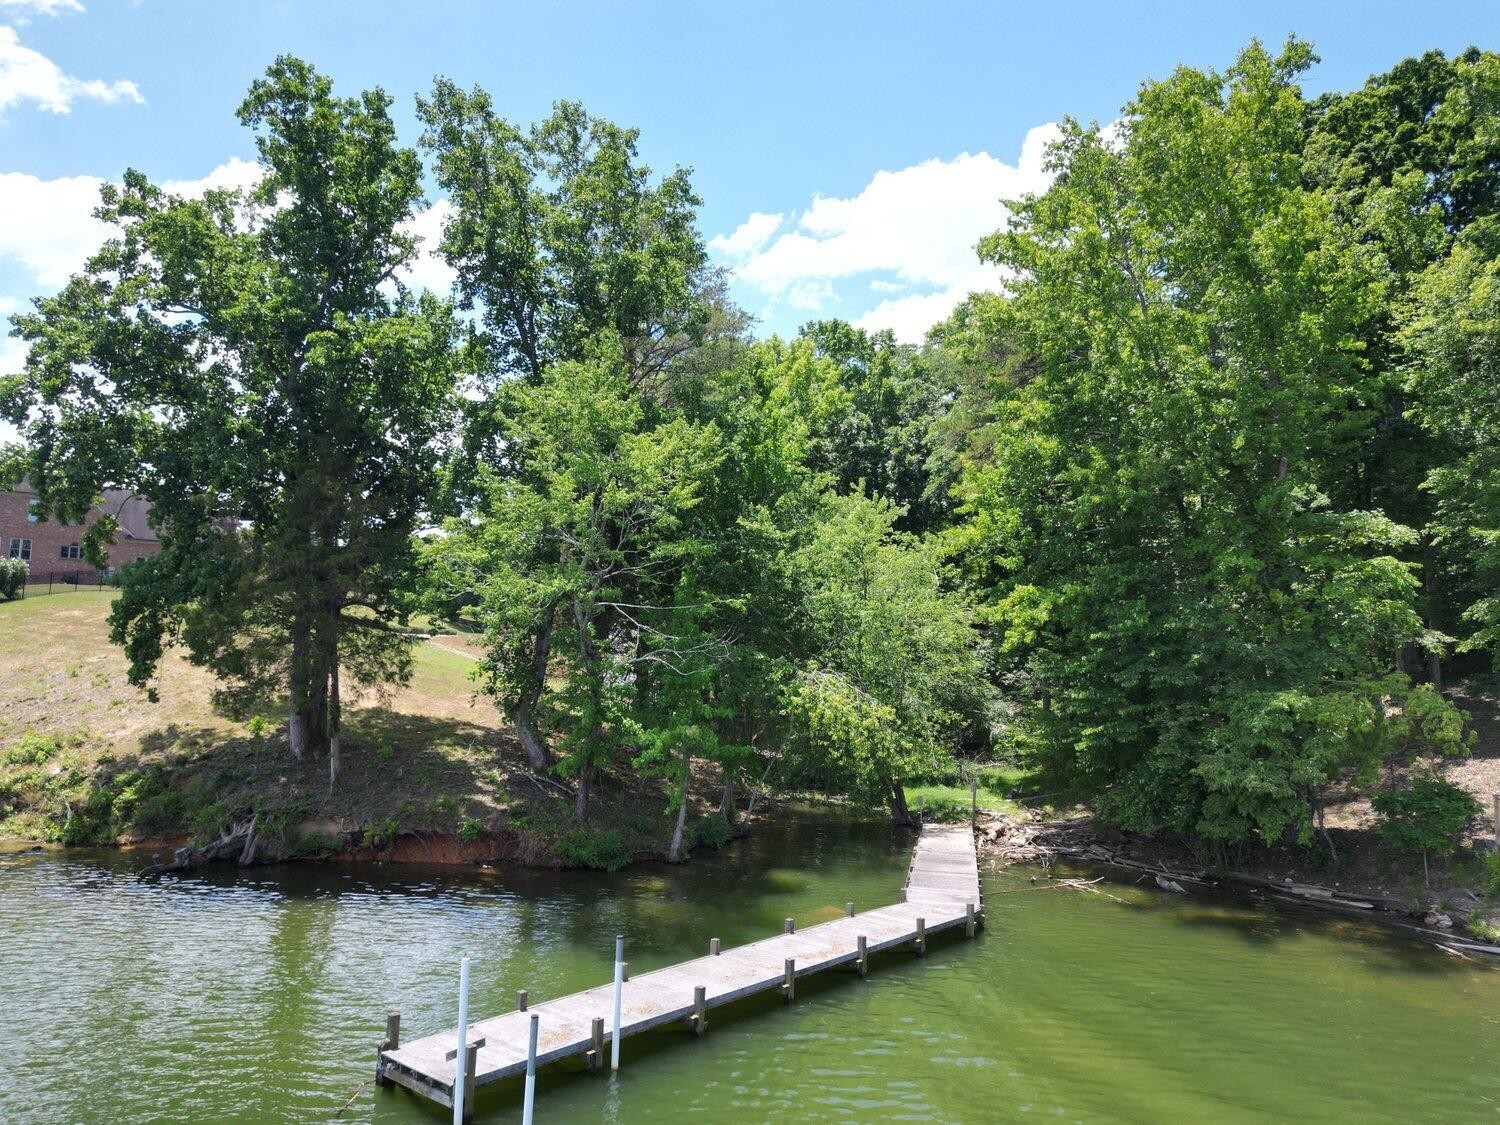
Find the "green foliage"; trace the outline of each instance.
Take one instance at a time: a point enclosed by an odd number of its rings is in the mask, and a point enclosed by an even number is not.
[[[1325,190],[1305,186],[1306,107],[1295,80],[1312,59],[1308,46],[1293,39],[1278,57],[1252,45],[1224,75],[1187,69],[1143,87],[1114,138],[1070,122],[1051,158],[1065,173],[1046,194],[1020,202],[1013,226],[982,243],[984,256],[1017,272],[1012,300],[980,323],[1031,357],[1023,375],[996,382],[991,454],[963,476],[961,522],[949,540],[972,580],[987,590],[1001,668],[1021,710],[1009,737],[1055,786],[1081,793],[1122,826],[1224,840],[1309,838],[1323,787],[1340,774],[1364,775],[1401,746],[1444,753],[1459,749],[1452,708],[1390,672],[1401,647],[1424,638],[1412,566],[1401,556],[1417,541],[1412,530],[1353,502],[1341,483],[1375,418],[1350,404],[1381,402],[1388,379],[1366,363],[1364,338],[1385,311],[1391,261]],[[1409,702],[1430,720],[1400,731],[1386,720],[1391,703]],[[1385,234],[1418,218],[1394,205],[1379,212]]]
[[[559,858],[567,865],[611,871],[618,870],[629,862],[631,857],[625,846],[620,831],[613,829],[597,830],[581,826],[572,829],[555,841],[554,848]]]
[[[235,715],[290,694],[295,714],[294,742],[338,733],[338,669],[365,683],[400,681],[409,673],[409,642],[387,623],[404,621],[416,578],[412,536],[436,496],[438,451],[453,421],[457,331],[449,306],[391,283],[418,251],[408,228],[423,199],[417,154],[396,144],[389,97],[375,89],[357,98],[334,97],[330,81],[299,60],[283,56],[252,86],[237,115],[253,131],[265,177],[249,191],[212,190],[196,200],[172,196],[133,170],[102,189],[99,214],[112,236],[63,290],[12,321],[29,348],[24,373],[0,383],[0,415],[20,428],[26,452],[3,473],[25,472],[37,492],[43,517],[80,521],[104,485],[127,487],[150,502],[162,552],[127,568],[111,620],[112,637],[129,655],[131,683],[147,685],[167,644],[180,643],[222,682],[217,700]],[[116,529],[107,518],[91,523],[82,540],[95,563]]]
[[[14,600],[20,596],[27,582],[29,574],[29,565],[24,559],[0,558],[0,600]]]
[[[984,698],[983,678],[970,641],[970,611],[962,599],[943,587],[943,570],[930,546],[893,530],[899,511],[886,502],[855,494],[826,500],[791,563],[803,586],[803,607],[812,653],[789,687],[785,705],[796,732],[803,773],[868,802],[892,801],[897,817],[902,815],[902,780],[935,770],[970,735]]]
[[[482,832],[482,825],[476,819],[466,819],[459,827],[457,833],[459,839],[465,842],[471,842],[479,837]]]
[[[60,752],[61,747],[56,738],[29,731],[5,752],[4,760],[7,765],[39,765],[51,759]]]
[[[1486,894],[1493,898],[1500,897],[1500,851],[1494,851],[1487,855],[1484,860],[1485,870]]]
[[[1466,791],[1435,775],[1418,775],[1404,788],[1382,790],[1373,797],[1372,804],[1380,819],[1380,833],[1397,850],[1411,854],[1451,855],[1457,850],[1464,834],[1482,812],[1478,801]]]
[[[730,835],[728,823],[722,814],[716,813],[698,820],[694,825],[692,839],[695,846],[711,849],[721,848],[727,843]]]

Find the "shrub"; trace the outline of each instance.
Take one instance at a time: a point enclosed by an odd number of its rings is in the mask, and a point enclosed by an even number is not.
[[[629,862],[630,857],[619,831],[612,829],[597,832],[578,826],[556,841],[555,849],[560,859],[568,865],[612,871],[617,870]]]
[[[5,753],[5,763],[11,765],[38,765],[44,763],[58,753],[60,746],[56,739],[28,732]]]
[[[696,846],[714,849],[723,847],[729,839],[729,829],[725,817],[719,812],[696,821],[693,831],[693,841]]]
[[[1387,790],[1375,795],[1371,803],[1381,819],[1380,831],[1391,845],[1402,852],[1422,855],[1425,863],[1427,854],[1449,855],[1456,851],[1463,835],[1481,812],[1480,804],[1470,793],[1435,775],[1415,776],[1407,788]]]
[[[1486,893],[1492,897],[1500,897],[1500,852],[1494,852],[1485,857]]]
[[[474,819],[467,819],[460,826],[457,833],[460,840],[470,842],[478,838],[482,830],[480,822]]]
[[[29,576],[29,564],[24,560],[12,558],[0,558],[0,599],[12,600],[20,596]]]

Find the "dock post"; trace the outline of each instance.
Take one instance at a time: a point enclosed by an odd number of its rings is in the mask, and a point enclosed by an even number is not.
[[[914,942],[918,956],[925,956],[925,918],[919,917],[916,921],[916,934]]]
[[[706,986],[695,986],[694,995],[692,1024],[695,1034],[701,1036],[706,1032]]]
[[[528,990],[522,989],[516,991],[516,1010],[522,1012],[527,1011],[528,1005]]]
[[[613,1006],[613,1016],[611,1052],[611,1070],[616,1073],[619,1068],[620,1052],[622,996],[624,977],[624,935],[616,935],[615,954],[615,972]]]
[[[456,1071],[452,1091],[453,1125],[463,1125],[465,1117],[466,1085],[466,1065],[468,1060],[467,1043],[467,1022],[470,961],[468,957],[462,957],[460,967],[459,1001],[458,1022],[455,1061]]]
[[[602,1069],[604,1053],[603,1047],[604,1029],[604,1022],[603,1017],[596,1017],[592,1020],[591,1031],[592,1046],[588,1053],[588,1068],[590,1072],[597,1072]]]
[[[466,1064],[462,1103],[463,1107],[463,1121],[472,1122],[476,1083],[473,1078],[477,1073],[477,1052],[484,1040],[478,1040],[468,1045],[465,1053],[466,1059]]]
[[[795,929],[795,923],[793,918],[786,918],[784,922],[784,933],[789,934],[794,933]]]
[[[623,982],[628,982],[630,979],[630,962],[621,962],[621,973]]]
[[[856,968],[858,975],[862,978],[867,977],[868,967],[868,958],[867,939],[866,935],[860,935],[857,940],[858,955],[856,961]]]
[[[715,937],[710,939],[709,948],[709,952],[710,956],[719,956],[721,953],[721,942],[719,938]]]
[[[524,1088],[523,1125],[532,1125],[534,1116],[535,1088],[539,1016],[533,1013],[530,1018],[528,1055]]]
[[[845,916],[851,919],[854,915],[854,903],[852,902],[846,902],[845,907]]]
[[[398,1048],[400,1039],[400,1012],[393,1011],[388,1014],[386,1025],[386,1035],[384,1040],[377,1049],[377,1062],[375,1080],[376,1086],[387,1086],[391,1084],[385,1075],[384,1052]]]
[[[965,929],[966,937],[971,938],[975,936],[976,928],[976,920],[974,903],[970,902],[966,904],[966,910]]]
[[[795,959],[789,958],[784,961],[784,981],[782,987],[785,1002],[790,1003],[794,1000],[795,992]]]
[[[907,900],[907,888],[903,886],[901,890],[900,897],[900,901],[904,904]]]

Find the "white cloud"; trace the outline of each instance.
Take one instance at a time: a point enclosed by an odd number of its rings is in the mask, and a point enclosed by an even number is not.
[[[110,234],[110,227],[92,217],[104,179],[91,176],[63,177],[47,180],[23,173],[0,173],[0,260],[14,260],[28,271],[37,289],[52,290],[61,287]],[[165,181],[162,188],[176,195],[196,196],[211,188],[248,187],[261,177],[259,164],[233,157],[198,180]]]
[[[815,197],[792,229],[775,236],[784,216],[754,213],[730,235],[715,237],[708,245],[733,271],[738,280],[763,293],[769,313],[782,304],[817,312],[834,299],[834,281],[871,275],[869,290],[891,294],[855,320],[863,328],[892,328],[901,339],[917,340],[971,291],[996,288],[1002,277],[996,268],[978,262],[974,248],[979,239],[1007,224],[1009,214],[1002,200],[1046,189],[1052,177],[1043,167],[1046,145],[1059,136],[1058,126],[1047,124],[1029,130],[1015,166],[984,153],[963,153],[950,160],[933,159],[900,170],[878,172],[858,194],[849,198]]]
[[[730,235],[717,235],[708,242],[711,251],[731,260],[743,259],[760,250],[784,221],[784,215],[755,212]]]
[[[112,103],[122,101],[144,104],[144,99],[135,83],[127,80],[108,82],[97,79],[80,79],[65,73],[50,59],[36,51],[22,45],[14,28],[0,25],[0,112],[25,102],[34,102],[47,112],[67,114],[76,100],[84,99]]]
[[[439,199],[430,207],[417,215],[404,226],[405,232],[417,236],[420,240],[417,258],[409,267],[401,272],[401,283],[414,290],[429,289],[440,296],[447,296],[457,277],[438,252],[444,225],[452,215],[453,209],[450,199]]]
[[[65,13],[82,13],[84,9],[80,0],[0,0],[0,13],[14,19],[24,25],[32,15],[55,16]]]

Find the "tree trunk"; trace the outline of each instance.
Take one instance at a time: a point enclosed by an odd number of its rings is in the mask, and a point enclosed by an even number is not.
[[[303,758],[306,745],[306,718],[297,708],[294,700],[289,709],[288,723],[289,739],[291,751],[294,757],[299,760]]]
[[[292,650],[289,671],[289,695],[288,732],[290,748],[294,758],[303,759],[307,743],[307,711],[308,695],[306,688],[307,639],[305,622],[294,618],[292,629]]]
[[[1429,630],[1436,631],[1437,625],[1437,608],[1438,600],[1436,574],[1436,569],[1430,544],[1424,547],[1424,583],[1426,599],[1425,621]],[[1435,691],[1442,691],[1441,652],[1436,648],[1430,648],[1429,654],[1430,681]]]
[[[679,788],[677,818],[669,850],[668,861],[674,863],[680,862],[681,857],[687,807],[687,799],[690,779],[691,757],[687,747],[684,747],[681,783]]]
[[[341,737],[341,706],[339,668],[338,615],[335,610],[332,624],[331,655],[328,684],[327,703],[329,766],[329,785],[331,790],[337,779],[340,763]]]
[[[720,814],[725,819],[726,825],[732,828],[736,823],[738,813],[735,796],[735,780],[733,775],[726,770],[720,806]]]
[[[913,822],[907,806],[903,785],[897,782],[892,784],[891,795],[891,808],[893,823],[900,827],[910,827]]]
[[[524,751],[531,766],[538,771],[550,771],[554,765],[553,755],[537,729],[535,717],[536,708],[546,681],[556,604],[555,600],[545,608],[532,647],[530,678],[516,708],[514,720]]]
[[[579,773],[575,799],[574,819],[580,821],[586,818],[588,812],[591,783],[592,767],[585,766]]]

